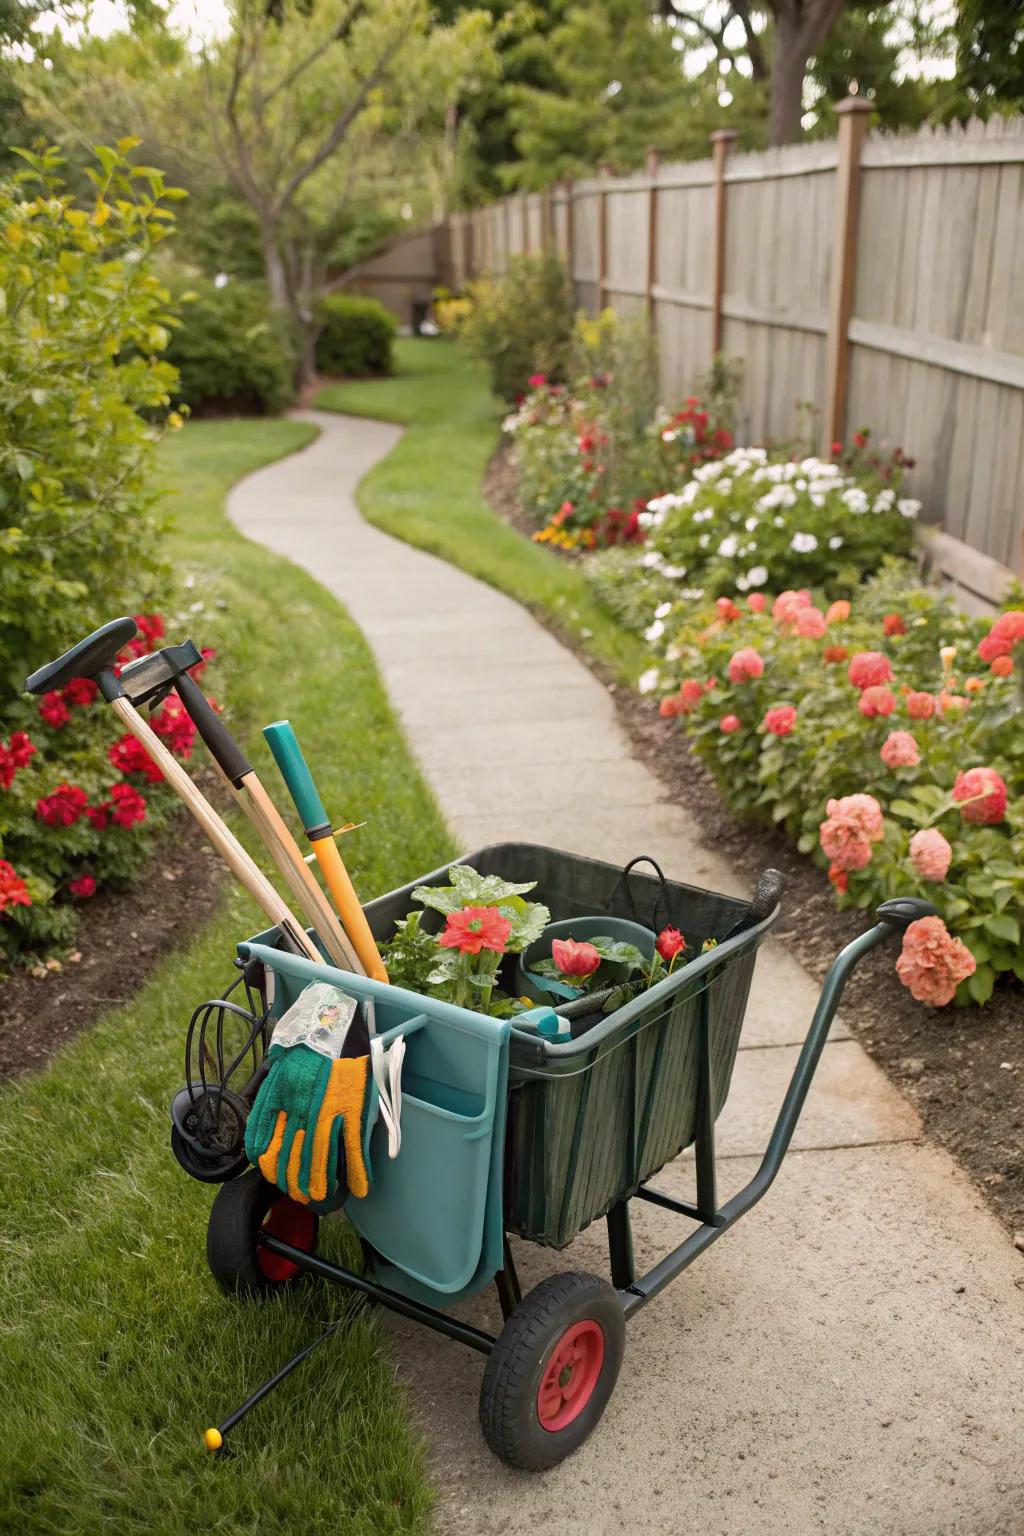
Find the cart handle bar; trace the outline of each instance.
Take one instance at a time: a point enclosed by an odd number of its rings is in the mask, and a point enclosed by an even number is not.
[[[619,1293],[627,1316],[653,1298],[714,1241],[763,1197],[776,1177],[787,1152],[844,989],[855,966],[872,949],[921,918],[936,915],[936,907],[921,898],[902,897],[885,902],[876,909],[877,924],[845,947],[832,963],[761,1164],[751,1181],[716,1212],[714,1224],[706,1220],[686,1240],[645,1274]],[[668,1205],[668,1198],[658,1195],[655,1203]],[[692,1214],[680,1204],[681,1214]],[[637,1193],[644,1198],[643,1187]]]

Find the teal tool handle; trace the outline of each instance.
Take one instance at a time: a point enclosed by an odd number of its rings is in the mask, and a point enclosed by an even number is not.
[[[263,733],[308,835],[330,828],[329,820],[294,732],[289,721],[279,721],[265,727]]]

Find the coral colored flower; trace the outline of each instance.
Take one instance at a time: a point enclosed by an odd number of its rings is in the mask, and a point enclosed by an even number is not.
[[[848,670],[849,681],[857,688],[862,689],[887,683],[891,680],[893,675],[890,660],[882,653],[869,651],[856,653],[851,659]]]
[[[144,822],[146,815],[146,800],[133,786],[126,783],[117,783],[111,789],[110,794],[112,803],[110,807],[110,816],[115,823],[123,828],[128,828],[136,822]]]
[[[584,978],[596,971],[601,962],[600,954],[594,945],[587,942],[577,942],[570,938],[565,940],[552,940],[552,959],[560,974],[576,978]]]
[[[858,702],[859,712],[867,718],[886,717],[892,713],[896,705],[896,695],[887,687],[878,685],[866,687],[863,691]]]
[[[972,676],[967,678],[964,685],[966,693],[971,694],[977,693],[983,690],[985,686],[985,680],[976,676]]]
[[[738,716],[734,714],[728,714],[720,719],[720,731],[726,734],[731,734],[741,729],[741,722]]]
[[[438,943],[443,947],[459,949],[459,953],[477,955],[484,949],[502,954],[512,928],[511,921],[493,907],[470,906],[449,914],[445,929],[438,939]]]
[[[962,715],[969,706],[969,701],[966,697],[943,691],[939,697],[939,706],[944,717]]]
[[[880,750],[880,757],[883,763],[891,769],[902,767],[916,767],[919,762],[919,750],[914,736],[909,731],[897,730],[890,733]]]
[[[70,713],[59,691],[54,690],[45,694],[39,703],[38,710],[41,719],[54,729],[60,729],[70,720]]]
[[[736,684],[761,677],[765,669],[764,660],[753,647],[745,647],[733,654],[728,665],[728,675],[731,682]]]
[[[831,604],[826,613],[826,624],[830,626],[835,623],[841,623],[849,619],[851,612],[851,603],[846,600],[836,600]]]
[[[1012,674],[1014,670],[1014,663],[1012,657],[1008,655],[1001,655],[994,658],[991,663],[990,670],[994,675],[1002,677],[1008,676]]]
[[[836,890],[841,893],[846,893],[849,885],[849,877],[847,871],[833,862],[828,869],[828,878]]]
[[[683,713],[683,702],[681,696],[677,693],[662,698],[659,705],[659,715],[664,718],[674,718]]]
[[[794,619],[794,627],[797,634],[804,638],[819,639],[826,633],[826,621],[825,616],[817,607],[811,606],[797,610]]]
[[[889,637],[905,635],[907,631],[905,621],[899,613],[891,613],[883,616],[883,627],[885,635]]]
[[[704,691],[704,685],[695,679],[687,679],[681,684],[679,692],[682,712],[686,714],[692,713],[703,697]]]
[[[928,916],[911,923],[904,933],[901,953],[896,963],[897,974],[916,1000],[931,1006],[943,1006],[952,1000],[958,985],[976,971],[976,961],[962,941],[950,935],[943,920],[937,916]]]
[[[52,827],[73,825],[80,819],[87,805],[87,794],[78,786],[65,783],[60,784],[49,796],[40,797],[36,805],[36,814],[38,819]]]
[[[748,595],[746,600],[749,610],[756,613],[764,612],[767,602],[767,596],[762,592],[758,592]]]
[[[848,649],[844,646],[837,646],[833,645],[825,648],[823,652],[823,659],[826,664],[837,664],[846,660],[849,654]]]
[[[62,697],[67,705],[84,707],[92,704],[98,696],[98,686],[93,680],[85,678],[73,679],[62,691]]]
[[[809,589],[802,589],[797,591],[789,589],[783,592],[775,599],[772,608],[772,617],[781,624],[791,622],[800,608],[810,606],[811,600]]]
[[[717,599],[716,604],[717,611],[720,619],[727,623],[738,619],[741,615],[741,611],[731,599],[723,596]]]
[[[674,927],[667,926],[658,934],[655,946],[659,955],[667,963],[671,963],[675,957],[686,950],[688,946],[682,933]]]
[[[999,656],[1009,656],[1015,646],[1024,636],[1024,611],[1012,610],[999,616],[993,623],[989,633],[979,644],[978,653],[982,660],[990,662]]]
[[[910,840],[909,849],[910,860],[915,871],[921,879],[932,882],[941,882],[945,880],[953,855],[952,847],[940,831],[932,827],[917,831]]]
[[[797,719],[797,709],[791,705],[773,706],[767,710],[761,724],[762,730],[780,737],[787,736],[792,733]]]
[[[16,872],[8,860],[0,859],[0,915],[8,908],[16,906],[32,906],[32,901],[25,882]]]
[[[828,858],[840,870],[854,871],[862,869],[869,863],[872,855],[872,845],[884,837],[884,823],[880,805],[872,795],[855,794],[837,799],[830,799],[827,804],[827,819],[819,827],[820,845]]]
[[[977,767],[958,774],[953,787],[953,798],[960,805],[962,820],[971,823],[995,825],[1004,819],[1008,797],[1007,784],[996,770],[986,767]]]
[[[148,782],[157,783],[163,777],[159,768],[142,745],[131,734],[125,734],[107,750],[108,759],[114,768],[121,773],[127,775],[134,773],[143,775]]]
[[[911,691],[906,696],[906,706],[909,717],[916,720],[927,720],[935,713],[936,704],[934,697],[930,693],[919,691]]]
[[[94,877],[88,874],[82,874],[71,880],[68,887],[70,893],[77,898],[86,899],[94,895],[97,888],[97,883]]]

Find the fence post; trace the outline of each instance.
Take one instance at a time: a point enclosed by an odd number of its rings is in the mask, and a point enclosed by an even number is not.
[[[530,254],[530,240],[528,194],[525,188],[520,191],[520,208],[522,243],[522,250],[524,255]]]
[[[736,130],[720,129],[710,135],[713,159],[712,287],[711,314],[711,361],[722,350],[722,303],[724,288],[726,244],[726,198],[725,168],[730,148],[738,136]]]
[[[645,291],[646,306],[648,317],[653,319],[654,311],[654,289],[657,279],[657,231],[658,191],[657,180],[660,163],[660,157],[657,149],[651,148],[647,150],[646,163],[646,173],[651,182],[648,191],[647,220],[647,257]]]
[[[598,195],[598,222],[597,235],[598,277],[598,313],[602,312],[606,305],[607,255],[607,197],[606,184],[611,174],[611,166],[602,163],[599,173],[600,189]]]
[[[549,252],[552,246],[554,234],[552,196],[552,184],[548,184],[542,189],[541,198],[541,244],[544,252]]]
[[[822,416],[822,454],[827,457],[831,443],[842,437],[844,432],[849,368],[849,328],[856,269],[862,143],[867,130],[871,104],[860,97],[850,96],[837,105],[838,129],[835,218],[828,320],[824,410]]]

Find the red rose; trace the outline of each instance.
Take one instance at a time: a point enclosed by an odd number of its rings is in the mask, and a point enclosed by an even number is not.
[[[728,714],[720,719],[720,729],[723,733],[728,734],[734,733],[741,728],[741,722],[738,716],[734,714]]]
[[[660,702],[659,713],[662,718],[675,718],[683,712],[683,701],[678,693],[663,698]]]
[[[78,899],[87,899],[95,894],[97,887],[97,883],[94,877],[88,874],[81,874],[70,881],[68,888],[70,893]]]
[[[178,698],[173,696],[167,699],[161,709],[150,717],[150,723],[156,734],[162,738],[170,750],[182,758],[188,758],[191,754],[196,733],[196,726]]]
[[[887,683],[892,679],[892,667],[888,657],[882,653],[869,651],[856,653],[851,659],[848,670],[849,681],[857,688],[862,689]]]
[[[726,623],[732,622],[741,616],[741,611],[731,599],[723,596],[717,599],[716,606],[719,617]]]
[[[685,714],[691,713],[701,701],[704,691],[703,685],[695,679],[687,679],[681,684],[679,692],[681,710]]]
[[[112,804],[110,811],[111,819],[122,828],[128,828],[136,822],[144,822],[146,815],[146,800],[133,786],[123,782],[114,785],[110,792]]]
[[[658,953],[668,965],[681,953],[688,948],[683,934],[676,928],[668,926],[658,934],[655,947]]]
[[[41,797],[36,804],[36,816],[45,824],[53,827],[74,825],[81,817],[87,807],[87,794],[78,786],[62,783],[48,796]]]
[[[865,687],[858,702],[859,712],[867,718],[888,717],[896,707],[896,696],[888,687],[879,685]]]
[[[597,970],[601,962],[600,954],[594,945],[585,941],[577,942],[569,938],[565,940],[556,939],[552,943],[552,958],[557,969],[562,975],[577,978],[585,978]]]
[[[905,635],[907,631],[905,623],[901,615],[897,613],[891,613],[883,616],[883,627],[886,637]]]
[[[782,705],[769,708],[766,712],[761,724],[761,729],[780,737],[788,736],[794,729],[797,717],[797,709],[791,705]]]
[[[70,717],[70,713],[60,693],[56,690],[52,690],[44,695],[39,704],[38,711],[41,719],[54,729],[60,729],[67,723]]]
[[[84,707],[93,703],[98,694],[98,685],[90,679],[84,678],[78,678],[72,680],[63,690],[62,696],[67,705]]]
[[[161,772],[140,742],[133,735],[125,734],[108,749],[108,759],[116,770],[125,775],[134,774],[142,774],[151,783],[159,782],[162,776]]]
[[[25,732],[21,731],[15,731],[10,735],[7,751],[16,768],[21,768],[27,765],[30,760],[35,754],[37,749]]]

